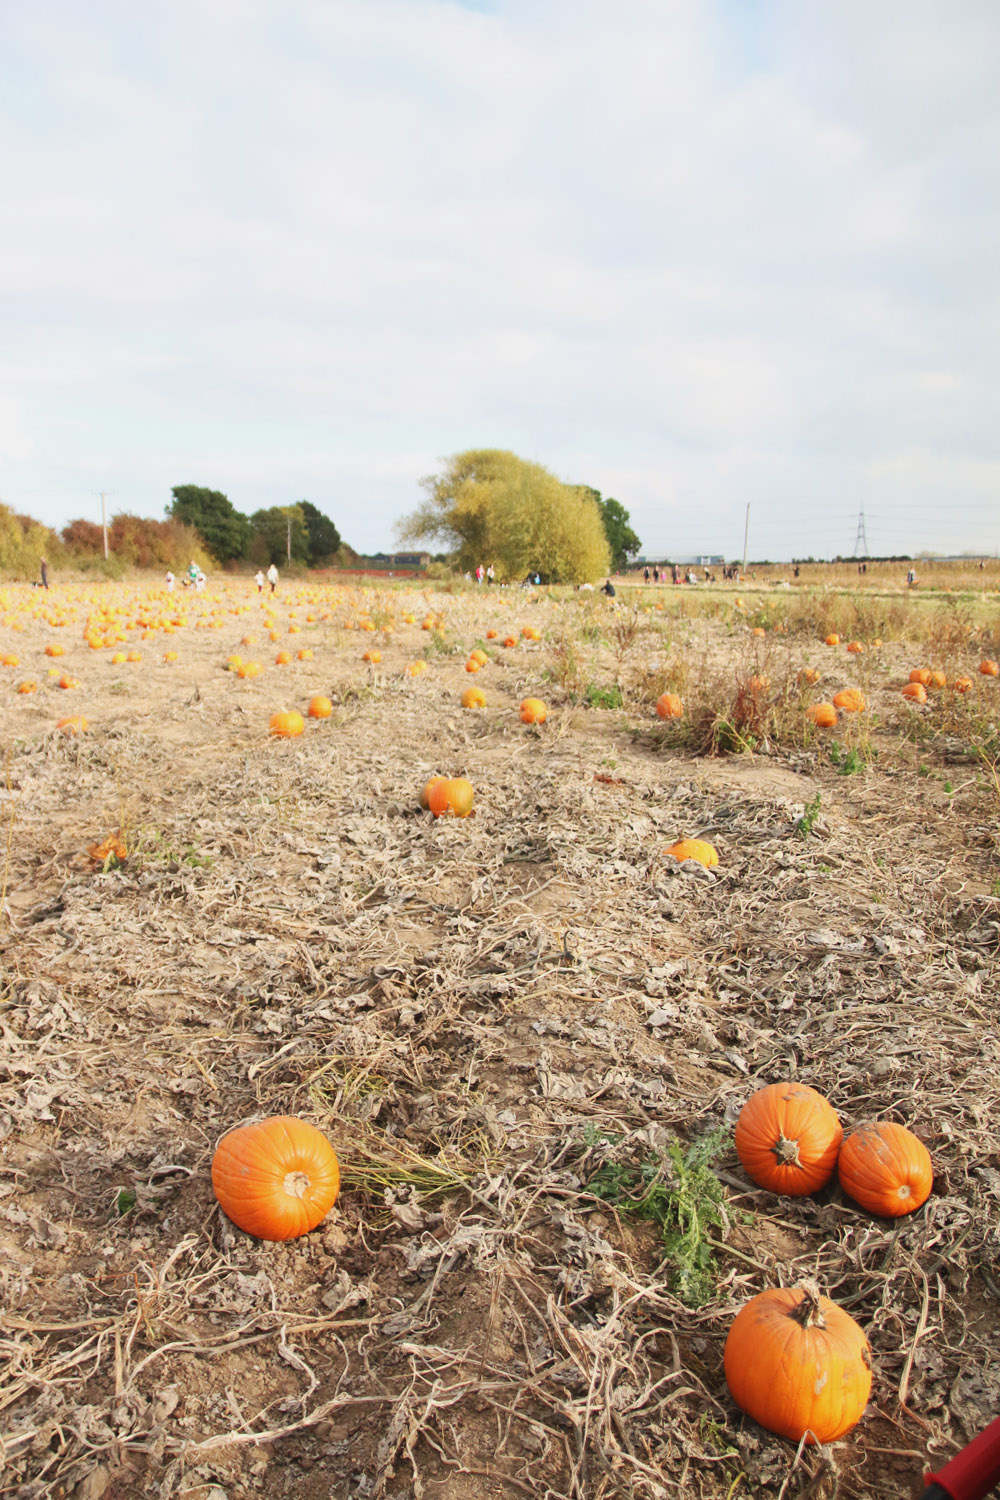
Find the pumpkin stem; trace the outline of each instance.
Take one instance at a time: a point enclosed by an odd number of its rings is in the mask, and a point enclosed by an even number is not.
[[[288,1172],[284,1179],[283,1187],[286,1194],[300,1199],[304,1197],[310,1186],[309,1178],[301,1171]]]
[[[797,1306],[791,1309],[790,1315],[804,1328],[825,1328],[826,1324],[820,1305],[820,1288],[814,1280],[806,1280],[801,1283],[798,1289],[802,1294],[802,1299]]]
[[[798,1141],[787,1139],[782,1132],[772,1149],[779,1164],[783,1165],[800,1166]]]

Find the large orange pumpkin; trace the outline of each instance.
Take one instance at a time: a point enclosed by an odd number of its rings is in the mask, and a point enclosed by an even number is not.
[[[460,777],[451,779],[437,778],[428,783],[425,792],[428,806],[435,818],[447,815],[462,818],[468,817],[473,808],[474,790],[471,783],[465,778]]]
[[[216,1150],[211,1167],[213,1188],[224,1213],[240,1228],[261,1239],[283,1241],[307,1233],[323,1219],[338,1197],[340,1178],[337,1156],[326,1137],[311,1123],[285,1115],[235,1129],[223,1137]]]
[[[678,695],[670,692],[666,692],[658,698],[656,705],[656,712],[662,719],[679,718],[683,716],[683,708],[682,701]]]
[[[915,668],[910,671],[908,682],[919,684],[925,687],[930,685],[932,674],[929,668]]]
[[[906,1127],[890,1122],[879,1122],[861,1126],[844,1139],[840,1152],[838,1170],[841,1186],[850,1197],[872,1213],[888,1217],[898,1217],[918,1209],[929,1196],[933,1183],[933,1170],[930,1155],[923,1143]]]
[[[463,708],[469,709],[473,708],[477,709],[486,707],[486,696],[484,692],[477,687],[469,687],[463,691],[461,698],[461,703]]]
[[[837,711],[832,703],[820,702],[809,706],[806,711],[807,716],[818,728],[831,728],[837,726]]]
[[[540,724],[544,722],[547,716],[547,708],[544,702],[537,698],[529,697],[522,701],[520,707],[520,718],[522,722],[530,724]]]
[[[664,852],[680,862],[687,860],[693,860],[709,868],[719,865],[719,857],[713,845],[707,841],[698,839],[682,839],[671,846]]]
[[[301,735],[304,730],[304,720],[302,715],[296,710],[279,711],[271,715],[269,723],[269,731],[272,736],[279,737],[295,737]]]
[[[316,694],[310,700],[308,707],[308,715],[313,718],[323,719],[331,717],[333,708],[331,700],[323,694]]]
[[[982,675],[996,677],[1000,674],[1000,666],[995,660],[989,659],[985,659],[980,662],[979,670]]]
[[[807,1085],[794,1083],[775,1083],[757,1090],[743,1106],[735,1126],[734,1141],[741,1163],[754,1182],[775,1192],[795,1196],[804,1196],[824,1186],[833,1175],[843,1134],[842,1127],[834,1109],[823,1096]]]
[[[724,1367],[727,1384],[735,1402],[762,1427],[794,1441],[829,1443],[846,1433],[863,1415],[871,1389],[871,1353],[864,1331],[846,1311],[824,1296],[813,1282],[794,1288],[774,1288],[757,1295],[741,1309],[731,1325],[724,1352]]]
[[[866,702],[862,694],[856,689],[844,689],[835,694],[832,701],[835,706],[845,712],[863,712],[866,707]]]
[[[901,690],[901,695],[908,699],[909,701],[922,704],[928,702],[928,696],[926,687],[919,681],[910,680]]]

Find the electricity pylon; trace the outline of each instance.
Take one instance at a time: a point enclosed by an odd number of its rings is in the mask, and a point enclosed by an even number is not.
[[[868,558],[868,547],[866,535],[863,504],[859,511],[853,557]]]

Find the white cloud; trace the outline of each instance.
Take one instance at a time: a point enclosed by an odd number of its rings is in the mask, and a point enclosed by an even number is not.
[[[595,0],[500,0],[485,13],[443,0],[217,0],[142,8],[40,0],[4,16],[0,46],[12,84],[0,93],[3,312],[1,494],[59,523],[81,510],[100,466],[122,505],[156,512],[181,480],[216,484],[246,508],[308,493],[358,546],[385,545],[433,458],[476,443],[511,447],[623,500],[644,540],[741,551],[744,507],[751,500],[762,552],[849,550],[861,495],[892,551],[906,548],[915,523],[904,493],[918,472],[923,505],[940,508],[941,530],[967,504],[968,541],[991,546],[997,381],[997,152],[1000,112],[992,77],[1000,15],[990,4],[961,0],[945,14],[928,0],[870,6],[779,0],[753,7],[626,0],[612,12]],[[904,479],[899,454],[926,455]]]

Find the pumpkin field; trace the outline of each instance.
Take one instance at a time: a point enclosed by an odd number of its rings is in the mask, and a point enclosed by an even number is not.
[[[25,1500],[280,1497],[320,1500],[640,1500],[909,1496],[1000,1413],[1000,1043],[996,978],[1000,924],[1000,599],[993,570],[960,591],[823,585],[550,591],[303,577],[264,597],[243,577],[169,594],[158,581],[0,586],[0,1496]],[[754,1296],[781,1290],[798,1341],[825,1315],[841,1412],[825,1431],[770,1346],[785,1334],[733,1322]],[[279,1117],[328,1188],[314,1228],[245,1180],[275,1142],[230,1132]],[[871,1151],[890,1139],[915,1154],[912,1179],[870,1185]],[[806,1124],[777,1114],[792,1099],[827,1131],[806,1174]],[[296,1157],[284,1185],[310,1178]]]

